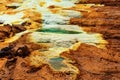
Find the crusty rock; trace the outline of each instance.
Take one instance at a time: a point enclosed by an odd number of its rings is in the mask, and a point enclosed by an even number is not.
[[[120,5],[120,1],[118,0],[80,0],[79,3],[88,3],[101,4],[113,6],[119,6]]]
[[[23,59],[24,58],[18,58],[15,69],[13,73],[12,79],[17,80],[15,79],[19,79],[22,80],[20,79],[25,80],[23,79],[32,80],[62,80],[66,79],[67,80],[73,80],[71,79],[70,79],[70,75],[68,74],[51,71],[53,70],[51,69],[50,68],[48,65],[43,65],[42,67],[38,68],[30,67],[27,61],[27,58]]]
[[[79,69],[81,73],[80,72],[79,78],[82,78],[77,80],[79,80],[83,79],[83,80],[87,79],[94,80],[98,79],[96,80],[101,80],[105,79],[104,80],[108,78],[110,80],[112,80],[112,78],[115,78],[119,80],[120,78],[120,76],[117,75],[120,75],[120,56],[119,58],[120,53],[119,52],[117,53],[109,53],[105,50],[102,50],[93,46],[92,46],[85,44],[81,44],[81,46],[76,50],[71,50],[68,52],[66,52],[62,53],[62,56],[65,56],[77,62],[73,65],[76,65]],[[115,76],[116,75],[118,76]]]
[[[5,40],[3,39],[9,38],[13,36],[14,36],[15,33],[18,33],[26,30],[24,26],[16,25],[17,26],[12,25],[14,26],[7,25],[3,25],[5,26],[0,26],[0,40]]]

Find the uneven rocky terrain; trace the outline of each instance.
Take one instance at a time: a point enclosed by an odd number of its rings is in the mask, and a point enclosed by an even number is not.
[[[8,0],[3,0],[0,5],[2,6],[3,10],[0,7],[0,11],[3,11],[3,14],[14,14],[18,12],[31,13],[20,18],[19,23],[13,22],[2,18],[2,12],[0,16],[0,46],[0,80],[120,80],[120,5],[119,7],[120,1],[118,0],[82,0],[77,3],[73,6],[67,5],[67,7],[60,4],[57,4],[62,0],[54,0],[59,2],[52,5],[46,6],[51,12],[49,13],[46,7],[44,2],[40,2],[39,6],[45,7],[45,9],[41,10],[43,8],[36,8],[37,2],[41,0],[35,0],[36,2],[28,2],[31,0],[26,0],[26,2],[22,2],[22,0],[17,1],[20,5],[17,4],[13,6],[10,5],[11,3],[16,2],[16,0],[6,1]],[[30,10],[26,10],[28,5]],[[26,3],[32,4],[31,7]],[[23,23],[20,22],[22,18]],[[75,1],[73,0],[72,4]],[[12,13],[9,12],[12,11]],[[28,19],[30,20],[25,20]],[[64,0],[63,1],[64,4]]]

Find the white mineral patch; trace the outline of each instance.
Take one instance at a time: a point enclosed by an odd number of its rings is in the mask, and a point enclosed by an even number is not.
[[[99,34],[89,34],[82,30],[83,29],[76,25],[46,25],[42,28],[45,29],[51,29],[51,30],[53,29],[70,31],[74,31],[81,32],[81,33],[72,34],[68,34],[64,33],[66,34],[59,33],[45,32],[33,32],[31,35],[31,40],[35,42],[42,43],[51,43],[55,46],[64,47],[69,47],[76,43],[77,42],[85,43],[89,44],[96,45],[96,43],[100,43],[102,42],[99,42],[103,40],[101,39]]]
[[[47,13],[49,14],[43,14],[43,18],[42,16],[43,20],[43,24],[68,24],[70,19],[69,17],[65,17],[58,14],[51,14]]]
[[[66,30],[73,31],[75,31],[85,33],[86,33],[82,28],[77,25],[45,25],[44,24],[43,29],[53,28]]]
[[[21,18],[25,15],[24,14],[23,12],[21,12],[11,15],[8,14],[0,15],[0,21],[4,23],[2,24],[11,24],[9,25],[16,24],[20,24],[26,20],[28,19],[23,19]]]

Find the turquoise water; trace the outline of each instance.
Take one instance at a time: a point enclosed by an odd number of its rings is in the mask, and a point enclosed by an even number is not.
[[[44,29],[45,28],[41,29],[38,29],[37,32],[41,32],[54,33],[67,34],[79,34],[83,32],[73,31],[67,30],[56,28],[48,28]]]

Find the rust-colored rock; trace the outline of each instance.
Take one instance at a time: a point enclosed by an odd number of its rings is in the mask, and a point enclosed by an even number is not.
[[[101,4],[105,6],[98,5],[100,6],[94,6],[94,5],[88,8],[82,9],[79,7],[76,8],[75,6],[71,8],[60,8],[62,7],[52,5],[50,9],[56,10],[55,11],[55,12],[65,16],[66,14],[62,13],[62,11],[60,12],[58,11],[63,9],[66,10],[75,10],[79,12],[81,12],[82,16],[78,18],[71,18],[69,22],[69,24],[75,25],[80,25],[83,29],[89,33],[98,33],[102,34],[103,38],[108,42],[105,47],[106,48],[99,48],[95,46],[83,43],[82,42],[76,50],[70,49],[67,51],[61,53],[59,57],[61,57],[67,59],[68,63],[76,67],[79,71],[79,72],[75,78],[73,79],[71,73],[73,72],[66,72],[56,71],[53,69],[51,67],[48,63],[47,60],[45,55],[51,46],[49,46],[45,43],[43,43],[45,44],[32,42],[29,38],[30,34],[36,30],[32,30],[30,29],[41,27],[41,23],[45,21],[40,19],[41,15],[35,11],[34,13],[34,8],[27,11],[26,14],[27,18],[30,17],[31,21],[26,22],[25,22],[20,25],[3,25],[2,20],[0,23],[0,34],[0,80],[116,80],[120,80],[120,1],[118,0],[79,0],[81,1],[77,4],[81,3],[84,4],[88,3]],[[44,52],[45,53],[41,54],[43,58],[42,61],[45,58],[46,61],[43,62],[41,66],[37,67],[31,65],[30,63],[30,59],[29,59],[32,52],[36,51],[36,49],[39,53],[39,50]],[[4,0],[0,2],[3,4],[0,4],[1,6],[0,11],[4,11],[4,13],[8,13],[9,14],[12,9],[9,7],[5,5],[9,4],[6,2],[9,0]],[[26,26],[31,31],[20,36],[15,40],[8,42],[9,38],[10,38],[16,34],[26,30]],[[12,0],[8,2],[11,3],[14,1],[17,2],[17,0]],[[12,6],[13,9],[18,8]],[[35,15],[38,18],[34,18]],[[51,57],[51,55],[47,56],[47,57]],[[36,21],[34,22],[32,24],[32,21]],[[31,25],[33,28],[29,27]],[[33,15],[28,15],[28,14],[32,14]],[[19,3],[21,3],[21,0],[20,1]],[[60,0],[55,0],[58,1]],[[5,2],[4,4],[2,3]],[[43,4],[45,3],[40,3]],[[69,61],[70,58],[70,63]]]
[[[120,56],[119,58],[120,52],[116,53],[106,51],[107,50],[102,50],[93,46],[92,46],[85,44],[81,44],[77,50],[70,50],[69,52],[65,52],[61,55],[64,56],[65,56],[71,59],[76,61],[77,62],[73,65],[76,65],[79,69],[81,73],[80,72],[79,78],[83,79],[87,79],[88,80],[88,79],[92,80],[93,78],[93,80],[98,79],[98,80],[107,79],[107,78],[111,80],[113,79],[111,78],[115,78],[119,80],[120,78],[120,60],[119,62]],[[117,58],[114,57],[117,56]]]

